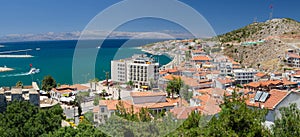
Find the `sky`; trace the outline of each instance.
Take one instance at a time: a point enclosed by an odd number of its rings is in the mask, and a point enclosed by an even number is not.
[[[81,32],[96,15],[101,12],[120,1],[118,0],[44,0],[2,0],[0,3],[0,37],[18,34],[38,34],[52,32],[56,33],[77,32]],[[253,22],[255,17],[259,22],[269,19],[269,15],[272,9],[273,11],[273,18],[292,18],[300,22],[300,8],[298,8],[300,4],[300,0],[179,0],[182,2],[193,8],[203,16],[210,24],[217,34],[222,34],[244,26]],[[187,31],[179,25],[166,20],[151,18],[145,18],[143,19],[139,19],[128,22],[119,27],[116,31],[135,32],[157,31],[161,32],[168,31]],[[171,13],[175,15],[184,13],[186,11],[178,10]],[[162,2],[159,0],[151,0],[154,2]],[[269,8],[272,4],[273,9]],[[166,8],[166,12],[168,12],[168,8]],[[124,11],[125,14],[128,11]]]

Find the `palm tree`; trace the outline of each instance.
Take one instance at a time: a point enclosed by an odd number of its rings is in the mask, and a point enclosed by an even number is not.
[[[23,87],[23,83],[20,81],[19,80],[16,84],[16,88],[22,88]]]
[[[170,81],[169,81],[167,85],[167,90],[166,88],[168,95],[172,94],[172,98],[174,98],[174,94],[177,93],[175,94],[179,94],[180,91],[183,85],[183,82],[180,77],[178,78],[172,77],[174,78]]]
[[[92,89],[93,90],[95,91],[97,88],[96,89],[97,85],[98,81],[99,83],[99,79],[98,78],[94,78],[94,79],[89,80],[90,84],[90,86]],[[93,89],[92,84],[93,82],[95,86],[94,89]]]
[[[132,88],[134,83],[132,82],[134,81],[129,81],[125,83],[129,86],[131,87],[129,88]]]
[[[110,85],[109,84],[108,82],[109,76],[109,72],[105,72],[106,76],[105,74],[106,80],[106,86]]]

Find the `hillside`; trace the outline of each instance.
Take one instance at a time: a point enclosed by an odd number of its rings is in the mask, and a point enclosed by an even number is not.
[[[298,49],[300,42],[300,23],[294,20],[285,18],[283,19],[274,19],[263,22],[257,23],[253,23],[244,27],[225,34],[219,36],[219,39],[224,47],[223,53],[228,56],[239,62],[244,66],[258,68],[263,69],[269,71],[280,71],[284,66],[284,54],[287,49]]]

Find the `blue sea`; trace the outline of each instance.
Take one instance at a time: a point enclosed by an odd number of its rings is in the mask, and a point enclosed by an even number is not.
[[[55,79],[57,83],[64,84],[75,84],[72,80],[72,64],[74,51],[76,46],[77,42],[76,40],[67,40],[63,41],[40,41],[22,42],[18,42],[0,43],[0,45],[4,45],[4,47],[0,47],[0,53],[6,51],[17,51],[21,50],[20,52],[8,53],[4,54],[27,54],[35,57],[29,58],[0,58],[0,66],[6,66],[15,70],[6,72],[0,72],[0,86],[14,86],[17,81],[22,81],[24,85],[30,85],[32,81],[36,81],[40,85],[44,76],[51,75]],[[140,49],[136,48],[143,45],[160,41],[164,40],[140,39],[133,40],[121,39],[108,39],[110,40],[105,40],[100,49],[96,48],[93,46],[91,47],[89,43],[95,42],[92,40],[83,42],[87,45],[84,47],[88,49],[99,50],[98,53],[95,65],[95,78],[96,77],[101,80],[105,79],[105,72],[110,72],[111,60],[131,57],[134,54],[140,54],[144,53]],[[172,60],[168,57],[163,55],[161,56],[154,56],[161,66],[168,63]],[[77,83],[85,83],[94,77],[89,73],[81,74],[82,79],[75,82]],[[39,74],[29,75],[28,73],[30,69],[30,63],[33,67],[41,69]],[[85,66],[86,63],[92,63],[87,61],[83,61],[81,66]],[[85,54],[88,56],[89,52]],[[146,55],[151,56],[150,53]]]

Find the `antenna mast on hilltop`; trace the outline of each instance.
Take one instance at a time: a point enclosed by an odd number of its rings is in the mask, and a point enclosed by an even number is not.
[[[271,10],[269,18],[270,21],[273,17],[273,4],[270,4],[270,8]]]
[[[257,23],[257,17],[254,17],[253,22],[253,23]]]

